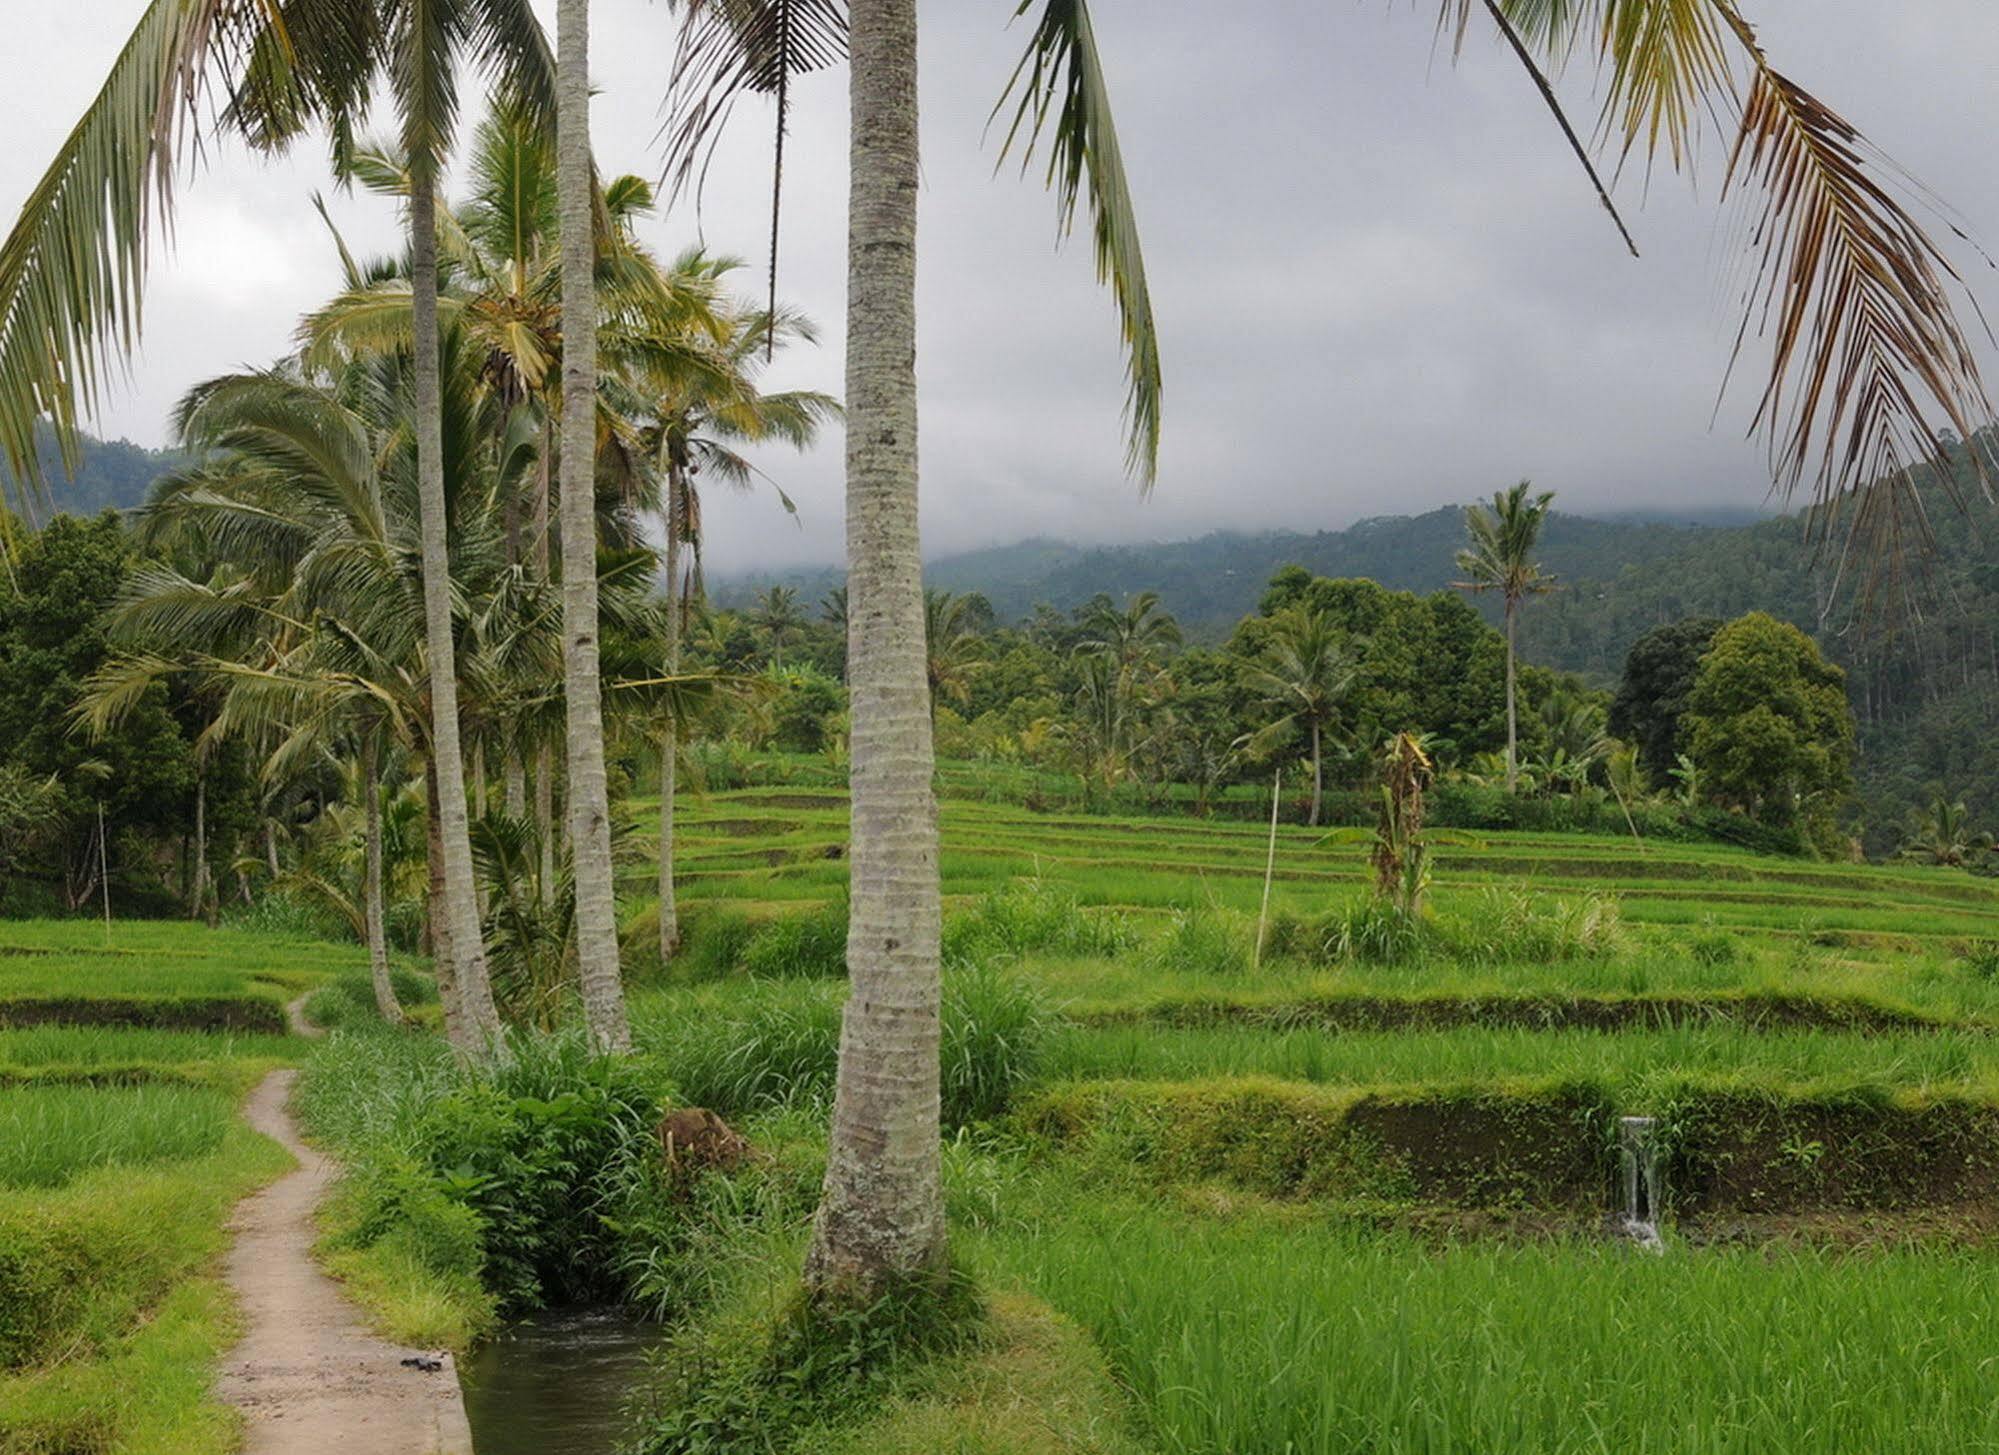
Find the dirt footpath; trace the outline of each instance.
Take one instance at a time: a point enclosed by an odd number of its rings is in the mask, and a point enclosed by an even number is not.
[[[400,1363],[419,1354],[373,1337],[338,1287],[312,1260],[315,1210],[334,1173],[331,1163],[301,1140],[285,1106],[298,1072],[286,1069],[272,1073],[253,1091],[245,1109],[253,1128],[283,1144],[299,1160],[300,1168],[239,1204],[230,1226],[235,1238],[225,1266],[246,1327],[245,1336],[220,1369],[217,1394],[244,1413],[246,1455],[471,1455],[472,1445],[453,1361],[443,1354],[438,1372],[423,1372]]]

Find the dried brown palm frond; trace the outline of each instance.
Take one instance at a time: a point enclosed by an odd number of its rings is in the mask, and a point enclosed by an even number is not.
[[[1731,0],[1443,0],[1440,23],[1460,36],[1483,5],[1546,90],[1536,56],[1556,66],[1579,51],[1591,54],[1606,84],[1597,144],[1616,150],[1620,164],[1637,156],[1690,172],[1702,135],[1717,131],[1729,150],[1723,197],[1742,200],[1748,255],[1742,324],[1731,355],[1730,377],[1753,338],[1768,342],[1771,364],[1750,427],[1768,441],[1774,489],[1786,499],[1808,492],[1811,530],[1822,547],[1839,538],[1840,566],[1860,560],[1866,580],[1899,572],[1908,545],[1931,540],[1916,473],[1931,466],[1946,493],[1955,492],[1946,430],[1970,439],[1993,415],[1959,307],[1984,322],[1959,273],[1916,214],[1927,209],[1957,233],[1936,202],[1868,144],[1855,126],[1771,64],[1755,32]],[[1986,488],[1985,461],[1973,452],[1974,476]]]

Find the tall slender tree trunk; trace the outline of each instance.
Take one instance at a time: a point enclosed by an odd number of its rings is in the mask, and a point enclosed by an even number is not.
[[[190,899],[190,918],[201,919],[206,913],[209,891],[209,874],[206,820],[206,775],[198,772],[196,783],[193,863]]]
[[[560,465],[563,580],[562,603],[567,725],[567,788],[580,988],[591,1039],[600,1050],[617,1053],[631,1047],[619,961],[599,666],[599,627],[594,500],[597,370],[597,328],[595,216],[589,109],[589,0],[560,0],[558,7],[558,190],[562,252],[563,404]]]
[[[281,873],[281,868],[275,823],[267,817],[263,827],[263,837],[267,868],[271,878],[275,881]]]
[[[537,900],[545,904],[555,878],[556,848],[554,764],[551,750],[545,738],[536,751],[535,782],[535,817],[539,854]],[[535,542],[533,556],[536,579],[545,585],[550,579],[551,515],[554,440],[551,421],[545,413],[542,423],[535,516]]]
[[[866,1299],[890,1282],[941,1265],[945,1252],[939,1115],[940,889],[919,540],[915,301],[918,180],[917,0],[856,0],[851,9],[851,108],[847,387],[847,497],[852,788],[851,913],[848,954],[852,991],[844,1015],[827,1172],[806,1269],[807,1282],[821,1296]]]
[[[363,913],[373,989],[379,1015],[390,1024],[401,1025],[405,1020],[391,980],[386,941],[383,872],[383,838],[380,793],[379,744],[373,733],[367,733],[362,744],[362,791],[364,798],[365,852]]]
[[[1322,808],[1323,784],[1322,749],[1322,727],[1315,719],[1311,729],[1313,777],[1313,786],[1309,825],[1316,828],[1320,823]]]
[[[416,425],[422,570],[431,713],[430,764],[433,810],[437,823],[442,914],[433,936],[443,980],[443,960],[449,959],[462,1010],[453,1043],[461,1054],[483,1058],[496,1046],[500,1030],[486,967],[470,850],[451,607],[449,542],[443,456],[434,171],[414,158],[410,206]]]
[[[470,1042],[456,968],[458,962],[453,953],[445,889],[442,821],[437,809],[436,774],[432,762],[425,760],[429,944],[447,1039],[453,1047],[463,1048]]]
[[[670,711],[662,734],[658,866],[659,927],[658,946],[662,963],[671,961],[678,952],[681,940],[674,874],[674,852],[677,779],[678,723]],[[681,595],[680,586],[681,524],[685,488],[680,464],[669,462],[666,547],[667,599],[665,637],[665,670],[668,677],[679,675],[681,654]]]
[[[1518,772],[1516,689],[1516,603],[1509,598],[1504,604],[1506,647],[1506,694],[1507,728],[1506,783],[1509,794],[1517,790]]]

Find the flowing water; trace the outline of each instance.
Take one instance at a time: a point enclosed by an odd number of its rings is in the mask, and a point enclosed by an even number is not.
[[[1650,1251],[1663,1251],[1663,1245],[1657,1226],[1664,1202],[1663,1178],[1658,1146],[1656,1120],[1651,1117],[1628,1116],[1620,1119],[1620,1158],[1623,1187],[1622,1229],[1625,1235]]]
[[[627,1401],[645,1375],[647,1356],[664,1337],[660,1326],[637,1321],[615,1308],[548,1310],[509,1328],[460,1362],[461,1382],[476,1455],[610,1455],[630,1433],[622,1416]]]

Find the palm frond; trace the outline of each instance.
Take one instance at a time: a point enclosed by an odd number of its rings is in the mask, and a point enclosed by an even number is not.
[[[1127,364],[1127,466],[1148,490],[1156,479],[1161,419],[1162,377],[1157,335],[1134,208],[1111,110],[1108,90],[1086,0],[1020,0],[1016,16],[1041,8],[1026,51],[993,113],[995,117],[1018,96],[1000,160],[1019,145],[1024,170],[1052,119],[1047,182],[1055,190],[1062,234],[1070,233],[1079,203],[1087,194],[1098,281],[1110,283],[1118,306]]]
[[[665,179],[673,199],[699,188],[725,124],[739,99],[746,94],[765,95],[774,101],[775,129],[770,250],[770,301],[775,310],[783,180],[783,161],[793,79],[838,64],[847,54],[847,9],[845,0],[677,0],[684,14],[674,67],[669,77],[662,134],[666,145]]]
[[[140,330],[148,248],[155,226],[171,219],[176,167],[215,73],[249,53],[278,13],[270,0],[151,0],[100,89],[25,202],[14,228],[0,246],[0,453],[25,489],[39,493],[43,480],[34,422],[44,415],[54,424],[68,464],[75,465],[78,421],[93,410],[108,356],[130,353]]]
[[[1813,532],[1822,545],[1843,527],[1843,557],[1864,553],[1875,564],[1898,565],[1905,540],[1929,541],[1913,471],[1929,465],[1948,492],[1953,487],[1946,430],[1969,439],[1994,415],[1959,308],[1978,312],[1955,267],[1912,209],[1929,208],[1961,236],[1931,197],[1876,151],[1850,122],[1774,66],[1733,0],[1492,0],[1495,16],[1557,64],[1581,47],[1590,50],[1606,83],[1599,140],[1617,148],[1621,160],[1639,156],[1691,171],[1697,145],[1711,123],[1729,146],[1724,198],[1741,198],[1748,255],[1742,323],[1731,352],[1730,378],[1753,338],[1767,341],[1771,361],[1750,428],[1767,439],[1774,487],[1786,498],[1809,491]],[[1445,24],[1465,25],[1475,0],[1443,0]],[[1980,485],[1989,489],[1985,461],[1973,456]]]

